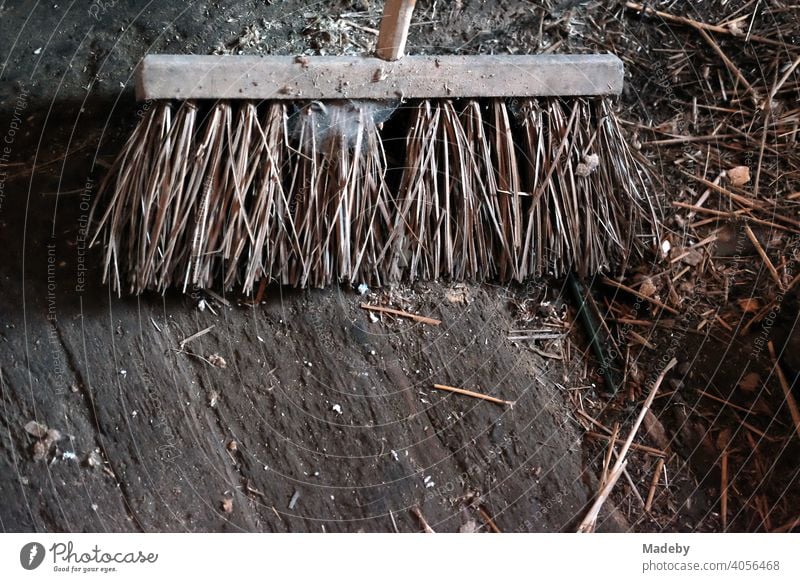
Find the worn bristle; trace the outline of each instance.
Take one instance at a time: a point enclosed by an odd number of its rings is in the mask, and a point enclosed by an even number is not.
[[[645,161],[629,147],[606,99],[485,100],[424,100],[411,107],[401,176],[394,186],[390,182],[378,103],[310,102],[291,113],[284,103],[218,102],[212,105],[159,103],[143,118],[103,182],[92,216],[97,216],[97,234],[105,243],[104,276],[118,292],[219,287],[251,293],[261,279],[299,287],[321,287],[339,282],[381,284],[404,280],[429,279],[518,281],[543,274],[562,275],[573,269],[582,275],[625,266],[630,257],[654,244],[659,217],[648,191],[651,179]]]
[[[381,279],[380,256],[388,230],[389,204],[389,191],[385,181],[386,161],[378,131],[369,110],[346,104],[325,106],[316,103],[300,111],[293,142],[288,185],[292,200],[288,223],[291,227],[291,237],[296,243],[293,253],[283,265],[276,265],[271,273],[273,278],[283,283],[303,287],[323,287],[338,281],[370,280],[379,283]]]

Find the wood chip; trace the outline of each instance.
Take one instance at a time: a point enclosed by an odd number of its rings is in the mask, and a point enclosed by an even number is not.
[[[48,428],[47,426],[36,421],[29,421],[24,427],[25,431],[29,434],[39,439],[43,439],[47,436]]]
[[[727,178],[731,185],[738,187],[748,183],[750,180],[750,171],[748,166],[739,166],[732,168],[726,172]]]
[[[746,374],[739,383],[739,388],[745,392],[752,393],[756,391],[761,384],[761,378],[759,374],[754,372],[749,372],[751,373]]]

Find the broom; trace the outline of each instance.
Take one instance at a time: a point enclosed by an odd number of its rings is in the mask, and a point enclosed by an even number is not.
[[[104,278],[118,293],[220,287],[249,293],[262,280],[300,287],[320,287],[342,282],[380,285],[422,279],[519,281],[532,276],[623,270],[632,256],[641,256],[657,242],[658,216],[649,175],[640,155],[629,147],[613,114],[610,98],[622,91],[623,63],[612,55],[403,56],[414,1],[389,0],[384,7],[376,57],[206,56],[147,55],[136,71],[137,98],[152,103],[101,184],[91,219],[98,226],[92,242],[104,242]]]

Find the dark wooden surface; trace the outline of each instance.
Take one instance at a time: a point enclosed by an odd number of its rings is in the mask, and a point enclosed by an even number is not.
[[[261,307],[213,305],[218,313],[200,312],[191,298],[110,299],[91,268],[87,293],[75,294],[69,238],[56,239],[55,319],[48,320],[46,231],[50,213],[45,220],[28,219],[28,256],[22,280],[19,260],[3,262],[3,433],[0,463],[1,527],[10,531],[392,531],[391,511],[400,531],[420,528],[408,509],[417,504],[436,530],[456,531],[469,520],[481,521],[470,502],[478,494],[503,530],[552,531],[571,526],[594,491],[563,395],[529,352],[511,348],[504,337],[513,321],[497,290],[471,289],[475,299],[469,306],[446,302],[443,288],[434,285],[417,299],[420,310],[445,320],[439,328],[408,323],[371,323],[354,292],[341,290],[304,293],[275,290]],[[432,381],[476,387],[519,402],[513,409],[429,390]],[[33,460],[33,439],[22,427],[32,419],[59,430],[63,436],[42,461]],[[204,358],[216,353],[227,361],[224,370],[180,351],[181,339],[213,325],[213,330],[183,348]],[[6,249],[18,245],[19,229],[6,229],[1,242]],[[231,514],[221,510],[224,498],[234,500]],[[89,457],[102,459],[100,467],[89,467]],[[292,511],[287,507],[295,492],[300,495]]]

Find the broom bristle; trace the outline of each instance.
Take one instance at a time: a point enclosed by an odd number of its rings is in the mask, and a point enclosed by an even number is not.
[[[143,118],[104,180],[91,216],[99,216],[96,236],[105,242],[104,279],[118,292],[212,287],[216,285],[250,294],[261,279],[299,287],[320,287],[341,282],[381,285],[402,280],[427,279],[520,281],[530,276],[563,275],[572,269],[583,275],[613,268],[623,270],[631,256],[640,256],[657,241],[659,213],[648,194],[652,179],[645,161],[628,146],[607,100],[527,99],[515,102],[472,100],[421,100],[410,112],[402,175],[396,188],[389,185],[382,123],[386,111],[380,103],[310,102],[290,116],[284,103],[218,102],[213,105],[160,103]]]

